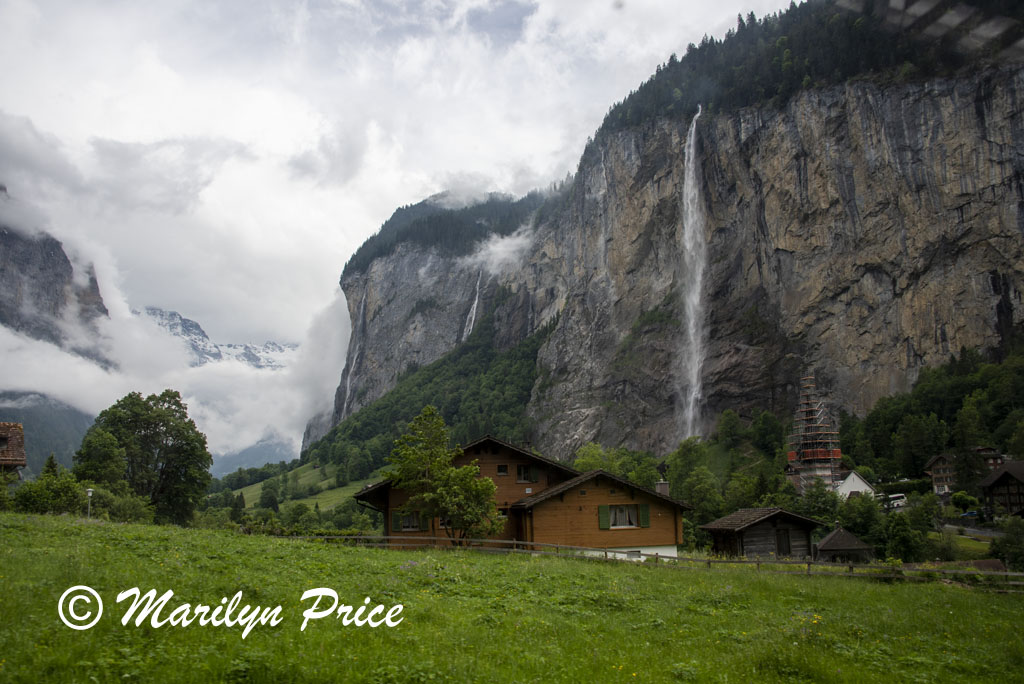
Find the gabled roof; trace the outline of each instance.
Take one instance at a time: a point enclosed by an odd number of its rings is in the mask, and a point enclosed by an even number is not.
[[[533,495],[519,500],[512,504],[512,508],[531,508],[536,505],[561,494],[600,476],[617,483],[625,488],[630,488],[684,509],[691,509],[691,506],[667,496],[641,486],[603,470],[592,470]]]
[[[932,457],[928,460],[924,466],[924,471],[927,472],[936,461],[941,458],[945,458],[950,461],[955,461],[955,455],[947,453],[941,453]]]
[[[527,449],[496,438],[490,435],[485,436],[460,447],[463,452],[471,448],[476,447],[488,442],[495,444],[516,452],[523,457],[535,460],[543,464],[557,469],[563,471],[563,473],[574,476],[581,472],[559,461],[542,456]]]
[[[990,487],[1004,474],[1008,474],[1019,481],[1024,482],[1024,461],[1009,461],[993,471],[987,476],[979,482],[979,487]]]
[[[524,448],[487,435],[459,448],[465,453],[468,449],[480,446],[486,443],[491,443],[513,451],[525,458],[533,460],[545,466],[559,470],[570,476],[579,476],[579,471],[563,463],[536,454]],[[368,485],[353,495],[356,500],[364,502],[372,507],[374,505],[373,500],[382,495],[391,484],[389,480],[385,479]]]
[[[742,509],[700,527],[707,530],[740,531],[746,528],[776,516],[781,516],[815,527],[824,524],[819,521],[776,507],[772,508],[752,508]]]
[[[841,527],[838,527],[823,538],[818,544],[818,551],[841,551],[864,550],[873,550],[872,546],[862,541],[854,535]]]

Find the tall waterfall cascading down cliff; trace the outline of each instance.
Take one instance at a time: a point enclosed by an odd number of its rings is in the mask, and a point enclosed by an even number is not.
[[[702,373],[706,350],[706,327],[704,303],[704,274],[707,257],[706,239],[704,229],[705,224],[697,162],[696,139],[696,126],[702,110],[699,106],[690,124],[686,140],[682,209],[681,243],[682,253],[682,295],[684,307],[685,346],[679,350],[676,381],[679,394],[683,401],[683,413],[681,423],[681,437],[685,439],[698,433],[700,425],[700,405],[702,397]]]
[[[473,303],[468,313],[461,340],[463,343],[467,340],[471,333],[474,327],[479,299],[482,269],[478,274],[475,290],[475,295]]]

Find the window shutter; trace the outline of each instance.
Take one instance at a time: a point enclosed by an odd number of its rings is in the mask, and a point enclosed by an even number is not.
[[[536,466],[531,466],[529,472],[530,482],[539,482],[539,468]]]
[[[402,527],[402,517],[399,511],[395,510],[392,510],[391,515],[391,530],[395,532],[401,531]]]
[[[638,518],[639,526],[643,528],[650,527],[650,517],[649,504],[638,504]]]
[[[599,516],[599,529],[610,529],[610,524],[609,505],[600,505],[598,510]]]
[[[425,515],[420,514],[420,531],[426,531],[430,529],[430,519]]]

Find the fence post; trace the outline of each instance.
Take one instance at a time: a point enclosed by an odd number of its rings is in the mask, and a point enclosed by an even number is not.
[[[659,561],[659,553],[656,552],[654,557],[654,561],[656,565]]]
[[[711,560],[709,559],[708,558],[706,562],[707,564],[707,568],[710,570],[712,566],[711,565]]]
[[[811,573],[811,562],[808,562],[807,565],[807,572],[806,574],[810,575]]]
[[[755,561],[756,565],[756,569],[759,573],[761,563],[760,563],[759,559]]]

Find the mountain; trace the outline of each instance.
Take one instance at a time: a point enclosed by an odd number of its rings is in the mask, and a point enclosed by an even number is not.
[[[458,351],[483,311],[493,316],[496,344],[508,349],[548,324],[553,326],[537,353],[537,377],[526,411],[533,424],[533,440],[542,453],[565,458],[587,441],[665,454],[690,432],[708,433],[713,417],[728,407],[746,415],[763,408],[789,416],[802,374],[814,374],[833,408],[863,413],[880,397],[910,388],[923,367],[943,363],[963,347],[1001,353],[1022,321],[1021,293],[1024,288],[1024,75],[1018,65],[946,55],[944,44],[893,48],[891,61],[856,78],[804,78],[748,105],[717,101],[696,119],[697,107],[660,105],[652,87],[673,103],[672,88],[647,86],[610,111],[609,119],[586,149],[572,183],[527,209],[514,228],[475,223],[468,209],[439,211],[421,205],[416,216],[396,213],[387,241],[346,265],[341,281],[352,322],[347,364],[339,382],[332,421],[336,425],[383,396],[408,373]],[[880,45],[889,19],[845,14],[829,3],[806,3],[798,16],[811,24],[847,26],[850,42],[865,30]],[[724,73],[733,73],[724,54],[731,39],[690,48],[693,55],[713,54]],[[756,40],[751,44],[777,51],[780,80],[793,42]],[[688,56],[654,75],[650,84],[690,74]],[[757,25],[770,37],[788,22],[788,13]],[[459,239],[430,241],[422,227],[447,236],[445,223]],[[719,93],[710,76],[706,71],[702,88]],[[973,22],[949,40],[959,40],[979,24]],[[918,54],[920,66],[898,62]],[[506,213],[515,212],[515,201],[503,200]],[[894,46],[910,40],[890,33]]]
[[[27,466],[21,473],[24,478],[39,474],[49,454],[53,453],[58,463],[68,468],[72,467],[74,454],[78,449],[85,434],[94,421],[94,417],[57,400],[38,393],[22,392],[0,392],[0,422],[17,422],[23,424],[27,462]]]
[[[292,353],[297,349],[297,345],[291,344],[283,345],[270,341],[262,345],[244,344],[217,344],[211,341],[202,326],[194,320],[183,317],[177,312],[162,309],[158,307],[149,306],[144,309],[144,314],[173,335],[187,343],[191,356],[190,366],[196,367],[207,363],[228,360],[236,360],[256,368],[279,369],[286,366]]]
[[[0,186],[0,234],[0,325],[33,338],[55,344],[67,350],[106,365],[110,363],[96,347],[98,320],[109,314],[100,294],[95,272],[91,264],[76,269],[59,240],[42,231],[27,231],[4,219],[15,207],[5,188]]]

